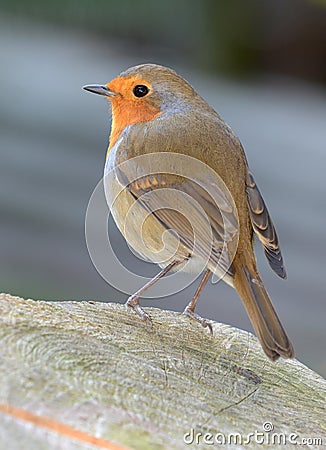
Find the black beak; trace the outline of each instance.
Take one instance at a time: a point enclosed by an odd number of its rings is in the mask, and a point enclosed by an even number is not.
[[[82,88],[93,93],[100,94],[98,95],[103,95],[109,97],[114,97],[116,94],[106,86],[104,85],[87,85]]]

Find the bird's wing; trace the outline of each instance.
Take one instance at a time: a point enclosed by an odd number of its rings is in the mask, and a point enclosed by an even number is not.
[[[259,239],[264,249],[265,254],[271,267],[276,274],[282,278],[286,278],[286,271],[284,267],[283,260],[277,237],[276,231],[262,196],[257,186],[251,173],[248,171],[246,182],[246,188],[247,198],[251,220],[253,228]]]
[[[126,174],[120,168],[116,168],[116,174],[133,196],[145,209],[153,214],[167,230],[172,230],[178,234],[181,243],[188,249],[190,255],[194,251],[197,255],[210,261],[211,265],[233,277],[232,259],[227,245],[238,238],[238,224],[235,209],[221,190],[211,181],[210,186],[216,194],[214,198],[199,184],[192,180],[178,176],[161,173],[144,176],[130,182],[130,173]]]

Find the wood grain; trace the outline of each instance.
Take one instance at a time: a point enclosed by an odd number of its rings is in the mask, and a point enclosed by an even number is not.
[[[184,435],[193,429],[195,434],[238,433],[244,437],[249,433],[264,432],[264,423],[272,423],[273,433],[296,434],[300,438],[320,438],[326,443],[325,422],[325,380],[296,360],[283,360],[272,363],[265,357],[255,337],[248,333],[223,324],[213,323],[214,335],[178,313],[149,308],[154,326],[142,322],[122,304],[83,302],[49,302],[26,300],[3,293],[0,297],[0,402],[25,411],[32,415],[48,418],[87,435],[135,449],[185,449]],[[90,444],[67,435],[8,413],[0,407],[0,448],[12,449],[95,448]],[[195,448],[208,448],[202,441]],[[258,448],[271,448],[266,444]]]

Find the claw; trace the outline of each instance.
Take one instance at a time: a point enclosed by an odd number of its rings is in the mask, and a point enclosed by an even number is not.
[[[192,319],[195,320],[201,324],[204,328],[208,328],[210,332],[211,335],[213,335],[213,331],[212,324],[204,318],[203,318],[189,309],[187,306],[183,312],[184,315],[186,315]]]
[[[151,323],[152,325],[152,320],[149,314],[145,312],[139,303],[139,297],[133,295],[129,297],[126,303],[127,306],[132,308],[143,321],[147,321]]]

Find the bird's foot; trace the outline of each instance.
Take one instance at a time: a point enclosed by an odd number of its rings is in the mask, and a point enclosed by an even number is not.
[[[188,306],[184,309],[183,314],[186,315],[192,319],[196,320],[198,322],[205,328],[209,328],[211,335],[213,335],[213,331],[212,324],[204,318],[203,318],[199,315],[193,311],[192,311]]]
[[[143,321],[146,321],[152,324],[152,320],[149,314],[146,313],[140,305],[139,302],[140,299],[139,296],[135,295],[131,295],[128,299],[126,303],[127,306],[132,308]]]

